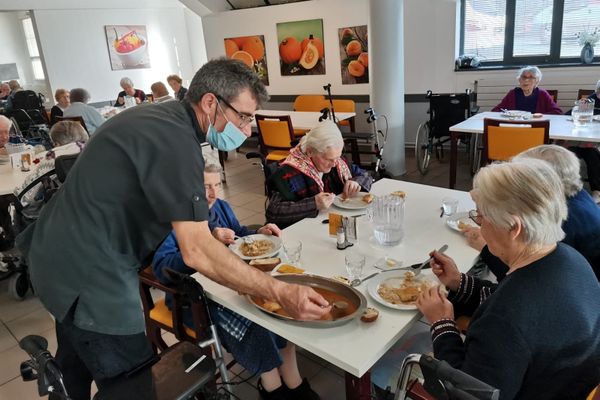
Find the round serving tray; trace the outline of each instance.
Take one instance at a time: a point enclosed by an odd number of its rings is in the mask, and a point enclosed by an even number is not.
[[[292,284],[297,284],[324,289],[337,293],[343,296],[356,306],[356,312],[335,320],[315,320],[305,321],[297,320],[291,317],[285,316],[266,310],[255,303],[250,295],[246,295],[247,300],[261,311],[279,319],[293,323],[302,326],[324,328],[338,326],[342,325],[362,315],[367,305],[367,301],[364,295],[353,288],[335,280],[315,275],[307,274],[291,274],[287,275],[280,275],[274,276],[274,278]]]

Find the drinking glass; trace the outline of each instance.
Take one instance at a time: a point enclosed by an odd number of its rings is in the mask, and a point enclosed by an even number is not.
[[[365,256],[356,252],[350,251],[345,257],[345,262],[346,268],[350,282],[356,279],[360,279],[365,262]]]
[[[573,121],[575,126],[583,126],[588,124],[592,122],[593,115],[594,109],[594,102],[589,99],[581,99],[576,101],[574,106],[572,110],[572,115]]]
[[[404,231],[403,227],[404,219],[404,206],[405,202],[403,197],[392,195],[385,196],[377,196],[368,207],[367,211],[367,215],[373,226],[374,237],[379,244],[383,246],[394,246],[400,243],[403,237]]]
[[[447,216],[450,216],[456,213],[458,209],[458,200],[454,198],[448,197],[446,197],[442,199],[442,204],[443,214]]]
[[[284,251],[287,257],[289,263],[293,265],[298,266],[301,257],[302,245],[301,241],[286,241],[283,245]]]

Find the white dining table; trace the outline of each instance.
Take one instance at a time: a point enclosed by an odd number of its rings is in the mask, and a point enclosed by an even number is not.
[[[12,194],[16,187],[22,185],[26,178],[35,168],[33,165],[29,172],[23,172],[18,168],[12,168],[9,159],[3,157],[0,160],[0,195]]]
[[[544,114],[543,117],[529,120],[530,121],[537,121],[550,120],[550,126],[549,137],[553,140],[565,140],[579,142],[587,142],[600,143],[600,120],[596,119],[590,123],[584,126],[575,126],[571,116],[563,115],[552,115]],[[483,134],[484,122],[484,118],[500,119],[508,119],[499,112],[484,112],[475,115],[449,128],[451,135],[451,146],[449,187],[454,188],[456,181],[457,157],[457,143],[458,137],[462,134]],[[522,120],[525,125],[527,120]]]
[[[365,323],[357,319],[338,327],[322,328],[306,327],[276,319],[260,311],[237,292],[220,285],[197,273],[193,276],[202,284],[209,298],[335,365],[346,372],[346,387],[362,387],[362,393],[357,390],[347,391],[347,399],[368,399],[366,380],[370,382],[368,371],[421,316],[417,310],[398,310],[384,307],[367,294],[368,281],[356,288],[367,297],[368,306],[378,309],[381,313],[375,323]],[[371,192],[376,195],[383,195],[399,190],[406,191],[404,234],[402,242],[397,246],[384,248],[375,244],[372,237],[372,229],[366,216],[358,217],[358,242],[350,249],[366,256],[366,266],[363,272],[363,277],[375,271],[374,264],[378,259],[386,255],[402,262],[405,266],[424,261],[432,250],[445,244],[449,246],[446,253],[455,260],[461,271],[466,272],[473,264],[479,253],[468,246],[462,235],[446,226],[444,218],[440,218],[440,208],[443,197],[452,197],[458,200],[460,212],[474,209],[474,204],[467,192],[387,179],[382,179],[373,185]],[[336,239],[329,236],[328,225],[321,222],[329,215],[324,211],[315,218],[307,218],[285,229],[282,236],[282,240],[300,240],[303,245],[300,265],[309,273],[329,277],[346,274],[344,258],[349,250],[336,250]],[[329,211],[347,215],[364,214],[364,210],[343,210],[333,206]],[[424,270],[422,274],[432,274],[430,270]]]
[[[276,116],[289,115],[291,118],[292,125],[294,129],[309,130],[318,124],[319,118],[323,114],[319,112],[286,111],[280,110],[261,109],[256,111],[256,114],[271,116]],[[357,114],[350,112],[336,112],[335,115],[339,121],[346,120],[355,116]],[[252,121],[252,127],[256,127],[256,121]]]

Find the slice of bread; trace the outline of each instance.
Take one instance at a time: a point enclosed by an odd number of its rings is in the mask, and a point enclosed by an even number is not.
[[[281,262],[280,258],[275,257],[273,258],[255,259],[250,261],[249,264],[250,265],[260,270],[265,272],[269,272],[273,270],[277,265],[281,263]]]
[[[379,315],[379,311],[378,310],[374,308],[369,307],[367,308],[366,308],[361,317],[361,321],[369,323],[373,322],[377,319]]]
[[[288,264],[282,264],[276,271],[282,274],[303,274],[305,270]]]
[[[369,204],[374,200],[375,196],[369,193],[367,194],[366,194],[362,197],[362,201],[367,204]]]

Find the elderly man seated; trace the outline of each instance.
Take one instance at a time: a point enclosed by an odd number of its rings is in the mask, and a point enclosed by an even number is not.
[[[530,158],[544,160],[550,164],[560,178],[568,207],[568,217],[562,224],[562,228],[565,233],[562,242],[571,246],[581,253],[587,260],[595,272],[596,276],[600,281],[600,210],[586,190],[583,189],[583,185],[580,175],[579,162],[575,155],[565,148],[555,145],[541,145],[523,152],[513,159],[517,160]],[[477,250],[481,251],[481,258],[496,276],[498,280],[503,280],[509,268],[500,258],[493,255],[481,234],[480,228],[473,227],[465,229],[464,234],[469,244]]]
[[[307,380],[301,378],[296,362],[295,345],[255,324],[234,312],[210,301],[209,306],[211,315],[216,323],[220,339],[236,361],[253,374],[260,374],[259,391],[262,399],[316,400],[320,398],[311,388]],[[209,226],[214,237],[226,245],[234,242],[234,236],[244,236],[255,233],[239,223],[229,204],[225,201],[217,198],[221,184],[221,168],[214,164],[208,164],[204,171],[204,183],[207,202],[210,209],[210,217]],[[171,232],[158,249],[153,260],[153,269],[156,276],[164,283],[170,283],[164,273],[164,268],[170,268],[186,274],[197,272],[185,265],[174,232]],[[266,224],[255,232],[269,235],[273,234],[278,236],[282,233],[275,224]],[[183,314],[184,325],[193,326],[191,311]],[[172,304],[172,298],[166,298],[166,304],[170,308]]]
[[[160,103],[166,101],[173,100],[175,99],[171,96],[170,96],[168,91],[166,87],[163,82],[157,81],[159,82],[156,82],[151,85],[151,89],[153,98],[155,103]]]
[[[64,117],[75,117],[79,116],[83,118],[89,135],[92,135],[95,131],[105,120],[97,109],[87,104],[90,98],[89,92],[82,88],[75,88],[70,91],[70,105],[65,110],[63,114]]]
[[[4,115],[0,115],[0,155],[7,155],[7,152],[5,146],[9,141],[10,137],[10,131],[12,127],[12,121]]]
[[[10,94],[10,85],[9,87],[8,83],[2,83],[0,86],[0,100],[7,100]]]
[[[326,120],[315,127],[301,139],[299,144],[290,151],[290,155],[281,163],[279,167],[271,176],[268,183],[275,190],[269,201],[266,213],[267,219],[284,227],[288,226],[306,217],[316,217],[319,212],[330,207],[336,195],[341,194],[347,198],[362,190],[369,192],[373,180],[370,175],[356,165],[349,165],[341,156],[344,144],[340,130],[334,122]]]

